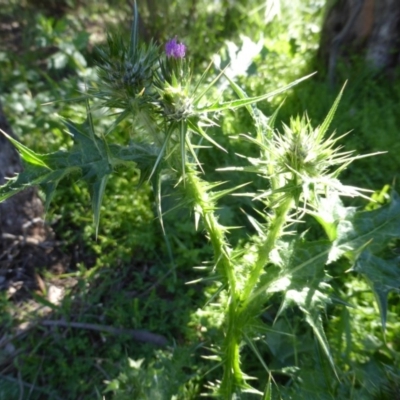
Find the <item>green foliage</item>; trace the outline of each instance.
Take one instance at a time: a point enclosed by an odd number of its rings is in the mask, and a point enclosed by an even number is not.
[[[60,45],[58,51],[47,60],[47,74],[28,68],[11,74],[12,61],[1,59],[12,89],[2,96],[6,111],[15,111],[14,125],[26,109],[32,114],[16,125],[21,141],[11,139],[24,159],[25,170],[0,189],[2,200],[32,184],[39,184],[46,198],[49,217],[55,220],[68,252],[82,242],[85,254],[74,263],[77,286],[65,296],[60,306],[52,306],[53,318],[147,330],[163,334],[178,345],[157,352],[128,338],[60,328],[42,338],[41,328],[36,329],[23,346],[30,355],[17,357],[18,368],[26,382],[37,382],[38,393],[56,393],[64,398],[198,398],[201,394],[217,394],[220,398],[347,399],[392,398],[400,382],[395,366],[399,358],[397,292],[400,279],[396,251],[399,235],[399,201],[397,195],[381,196],[364,211],[343,204],[338,195],[364,196],[360,189],[345,185],[338,177],[339,172],[347,172],[346,181],[366,182],[388,183],[386,170],[367,179],[363,169],[379,170],[378,161],[360,161],[362,167],[349,166],[355,157],[337,147],[338,137],[325,135],[332,120],[340,133],[362,120],[367,128],[376,103],[363,96],[355,112],[363,117],[354,122],[347,111],[355,92],[350,81],[340,103],[314,77],[293,90],[317,45],[316,19],[321,16],[322,1],[296,2],[275,1],[262,3],[267,9],[258,9],[258,2],[217,2],[213,5],[176,1],[150,8],[151,1],[139,4],[144,22],[153,18],[161,38],[178,33],[196,62],[194,66],[160,57],[161,47],[139,44],[136,18],[129,43],[119,33],[109,37],[108,49],[97,52],[98,76],[88,67],[92,59],[84,52],[88,34],[71,31],[69,23],[40,16],[36,26],[40,43]],[[214,78],[210,66],[202,73],[203,61],[227,37],[233,38],[220,53],[219,67],[226,69]],[[346,139],[356,149],[376,152],[384,142],[368,144],[351,134]],[[39,105],[56,97],[55,90],[73,102],[54,103],[44,110]],[[382,111],[395,131],[396,121],[384,95]],[[87,219],[89,194],[95,223]],[[286,123],[281,133],[275,110],[280,107],[279,117]],[[85,92],[86,106],[73,87]],[[238,26],[243,26],[241,40],[234,38]],[[282,107],[282,93],[289,88],[288,98]],[[246,58],[247,70],[236,68]],[[194,11],[198,16],[192,24],[188,18]],[[267,38],[259,40],[261,25]],[[308,117],[292,117],[307,110]],[[208,29],[207,41],[203,43],[205,25]],[[52,131],[43,141],[43,129]],[[65,124],[56,116],[54,112],[62,113]],[[382,118],[375,117],[377,130]],[[312,121],[324,121],[317,128]],[[157,212],[163,227],[153,216]],[[215,362],[203,361],[198,354]],[[195,286],[182,285],[191,280]],[[183,34],[192,28],[192,36]],[[11,324],[7,311],[5,321]]]
[[[114,392],[113,399],[126,400],[134,398],[140,400],[150,399],[168,400],[172,398],[178,399],[182,399],[194,398],[197,392],[196,382],[188,381],[190,377],[186,371],[190,370],[190,364],[191,352],[188,350],[175,349],[170,352],[157,352],[153,361],[143,369],[144,358],[136,361],[129,359],[127,361],[127,365],[119,375],[119,376],[108,383],[105,393]]]

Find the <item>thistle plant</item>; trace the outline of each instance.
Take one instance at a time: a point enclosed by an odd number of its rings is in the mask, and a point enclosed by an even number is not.
[[[294,118],[280,130],[275,128],[277,113],[267,118],[255,104],[285,91],[309,77],[304,77],[276,91],[252,98],[221,71],[208,83],[211,64],[199,79],[195,80],[188,56],[189,49],[175,37],[163,46],[139,43],[136,5],[130,43],[126,45],[118,35],[109,35],[106,48],[97,51],[99,82],[87,92],[87,120],[81,126],[68,120],[65,125],[75,141],[72,149],[48,154],[37,154],[3,132],[18,149],[25,163],[25,170],[0,188],[0,202],[30,185],[40,185],[45,193],[47,207],[59,181],[70,173],[79,171],[89,186],[96,230],[100,222],[100,207],[107,182],[119,165],[133,165],[140,171],[142,180],[151,180],[159,200],[161,196],[161,178],[164,173],[176,180],[175,188],[182,193],[182,207],[191,207],[194,215],[194,229],[203,228],[214,253],[210,275],[220,285],[214,297],[224,321],[220,332],[221,340],[215,347],[215,359],[222,369],[220,380],[213,385],[215,395],[223,399],[235,399],[248,391],[270,400],[274,376],[257,347],[261,336],[266,343],[265,332],[274,328],[259,318],[273,296],[280,294],[282,302],[273,319],[278,320],[289,306],[296,306],[303,314],[337,377],[341,374],[337,369],[324,331],[323,318],[327,304],[331,302],[329,269],[331,264],[342,256],[350,260],[351,267],[367,278],[378,300],[384,327],[386,319],[386,297],[395,287],[376,266],[385,261],[399,280],[400,273],[394,271],[390,262],[379,258],[379,253],[389,240],[400,237],[400,203],[395,194],[389,205],[370,212],[359,212],[343,205],[340,196],[367,197],[367,191],[343,185],[338,179],[339,173],[360,156],[344,151],[338,144],[340,137],[327,134],[340,100],[341,92],[321,125],[314,127],[307,116]],[[242,156],[248,160],[248,166],[224,168],[245,174],[261,176],[266,185],[251,193],[244,193],[253,200],[258,217],[248,216],[256,234],[246,236],[248,242],[233,247],[229,240],[230,227],[222,225],[217,215],[218,203],[223,196],[243,194],[241,185],[219,190],[220,182],[209,181],[203,171],[197,150],[202,141],[218,148],[222,156],[225,150],[207,132],[207,127],[217,125],[220,113],[245,107],[252,117],[254,135],[246,134],[231,138],[250,141],[259,151],[258,158]],[[112,135],[97,134],[90,107],[92,99],[109,110],[114,119],[110,131],[127,118],[141,134],[127,145],[113,142]],[[265,389],[259,387],[243,369],[241,354],[246,345],[253,351],[265,369],[268,383]],[[219,79],[228,79],[236,98],[218,102],[208,99],[207,95]],[[307,217],[313,217],[326,231],[326,239],[309,241],[303,225]],[[159,215],[162,220],[161,201],[158,202]]]

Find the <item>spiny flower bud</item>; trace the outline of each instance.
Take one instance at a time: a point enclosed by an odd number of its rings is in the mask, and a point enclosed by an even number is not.
[[[108,35],[107,46],[97,49],[96,58],[101,85],[101,89],[97,95],[105,100],[105,105],[111,107],[115,107],[124,109],[130,106],[132,99],[144,104],[148,99],[143,96],[143,93],[149,94],[153,81],[154,70],[157,68],[158,48],[151,43],[134,49],[130,49],[121,38],[115,35]]]
[[[185,89],[179,85],[176,87],[168,85],[164,89],[163,94],[163,98],[162,102],[163,108],[163,112],[167,119],[178,121],[183,120],[187,118],[193,114],[193,110],[192,99],[188,95]]]
[[[164,116],[170,121],[181,121],[186,119],[194,114],[193,103],[193,96],[190,95],[191,89],[191,75],[188,63],[185,58],[186,46],[182,43],[178,43],[177,39],[175,38],[166,43],[165,48],[166,59],[160,59],[160,69],[155,84],[159,97],[158,106]]]
[[[281,172],[295,173],[304,177],[315,178],[328,174],[331,169],[334,165],[342,162],[342,153],[339,152],[340,148],[333,148],[336,140],[332,138],[323,138],[319,133],[319,128],[314,129],[306,116],[302,118],[291,119],[290,126],[284,126],[285,134],[276,136],[277,154],[281,154],[278,160],[281,166]]]

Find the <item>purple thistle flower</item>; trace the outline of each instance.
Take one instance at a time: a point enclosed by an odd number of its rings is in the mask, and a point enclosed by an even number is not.
[[[167,57],[181,58],[185,58],[186,46],[182,43],[178,43],[176,39],[177,38],[174,38],[167,42],[165,46],[165,49]]]

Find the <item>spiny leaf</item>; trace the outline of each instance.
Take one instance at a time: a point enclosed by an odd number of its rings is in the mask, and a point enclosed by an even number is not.
[[[269,119],[254,105],[249,104],[245,106],[247,110],[253,119],[256,128],[257,134],[257,140],[265,142],[265,136],[266,132],[271,133],[272,129],[279,110],[283,103],[282,103]],[[240,99],[247,99],[249,98],[243,89],[238,85],[227,75],[225,75],[233,89],[239,98]]]
[[[239,98],[240,99],[247,99],[248,97],[247,95],[242,88],[238,85],[226,74],[224,74],[226,78],[229,82],[231,86]],[[245,106],[247,110],[254,120],[256,120],[256,115],[254,112],[254,110],[250,104],[249,104]]]
[[[347,218],[351,218],[356,212],[356,208],[352,207],[345,207],[342,202],[337,192],[333,192],[325,198],[322,197],[319,199],[318,208],[309,212],[318,222],[323,228],[327,236],[330,241],[334,241],[337,237],[337,228],[339,221]]]
[[[149,176],[149,179],[151,179],[156,171],[158,170],[161,164],[164,155],[167,148],[167,146],[174,131],[172,125],[167,133],[161,148],[154,164]]]
[[[353,269],[363,275],[374,293],[380,312],[383,331],[386,327],[387,311],[387,297],[390,291],[395,291],[400,292],[400,269],[398,260],[396,259],[385,260],[379,257],[375,256],[370,252],[366,250],[361,253],[357,260]]]
[[[390,240],[400,238],[400,197],[395,193],[393,193],[390,203],[378,209],[370,211],[354,212],[354,209],[350,208],[343,214],[341,219],[337,221],[337,238],[333,244],[330,256],[330,260],[336,259],[341,255],[345,254],[351,258],[355,256],[357,251],[370,242],[368,250],[375,254],[385,248]]]
[[[259,360],[261,364],[267,373],[271,372],[270,371],[264,360],[263,356],[262,356],[254,342],[245,332],[244,335],[246,342],[252,350],[256,356]]]
[[[289,241],[278,241],[276,251],[271,252],[271,262],[280,267],[279,273],[271,274],[270,272],[266,280],[263,276],[260,284],[251,296],[249,302],[254,302],[258,297],[278,292],[284,292],[290,288],[300,290],[305,287],[309,287],[318,288],[319,284],[327,278],[324,267],[326,265],[331,245],[330,241],[323,241],[307,242],[302,238],[294,238]],[[281,310],[278,314],[286,308],[287,304],[282,302]]]
[[[262,400],[272,400],[272,392],[271,379],[271,375],[270,375],[264,391],[263,398]]]
[[[277,95],[287,90],[310,77],[315,74],[311,74],[295,81],[285,86],[284,87],[263,95],[255,97],[239,99],[225,102],[218,104],[209,105],[204,107],[197,110],[200,113],[221,111],[227,109],[233,110],[238,108],[245,107],[252,104],[262,101]]]
[[[225,149],[209,136],[199,125],[192,122],[193,121],[188,120],[187,122],[189,127],[192,131],[197,133],[205,139],[223,151],[227,153],[227,150]]]
[[[217,75],[217,77],[212,80],[203,90],[203,91],[194,98],[193,103],[194,104],[196,105],[205,95],[215,84],[220,78],[223,74],[225,70],[227,67]],[[212,64],[212,62],[211,62],[201,77],[199,81],[195,87],[194,91],[198,91],[197,90],[200,84],[204,79],[205,75]]]
[[[206,69],[204,71],[202,75],[195,85],[193,90],[193,94],[195,94],[198,88],[203,82],[209,70],[213,64],[212,60],[208,65]],[[203,97],[207,90],[206,91],[199,95],[199,97],[194,99],[194,102],[195,104]],[[215,80],[211,83],[215,83],[219,77],[218,75],[218,78],[214,79]]]
[[[383,330],[385,330],[387,314],[387,297],[389,292],[400,288],[400,271],[397,260],[384,260],[378,256],[387,246],[391,240],[400,238],[400,197],[393,191],[390,203],[375,210],[358,212],[353,208],[345,208],[338,203],[333,207],[323,207],[319,212],[319,218],[324,220],[322,226],[327,225],[331,237],[336,237],[329,254],[329,261],[335,260],[345,254],[354,264],[353,269],[363,275],[373,291],[379,307]]]
[[[36,153],[25,146],[16,140],[1,129],[0,130],[0,131],[18,150],[21,156],[25,161],[38,166],[48,168],[48,167],[41,157],[41,155]]]
[[[46,183],[47,182],[42,182],[40,185],[45,195],[45,207],[46,213],[49,208],[51,202],[53,198],[54,194],[59,182],[70,173],[71,173],[71,170],[67,169],[61,170],[63,169],[56,171],[54,171],[52,180]]]
[[[106,174],[103,176],[94,183],[91,189],[92,204],[92,208],[94,217],[94,221],[96,230],[96,238],[98,235],[98,230],[100,219],[100,210],[105,190],[106,185],[110,174]]]
[[[248,183],[241,184],[237,186],[227,189],[216,192],[211,193],[211,200],[215,202],[226,195],[234,192],[241,188],[246,186],[250,184],[250,182],[246,182]]]
[[[80,172],[84,181],[88,184],[91,196],[94,221],[97,233],[100,219],[100,209],[107,181],[109,177],[117,166],[134,162],[145,178],[150,176],[152,167],[157,157],[156,152],[147,146],[133,143],[128,146],[108,145],[104,136],[100,138],[92,131],[93,126],[89,119],[81,125],[75,124],[69,121],[65,122],[74,140],[74,146],[68,151],[59,151],[48,154],[38,154],[30,150],[14,139],[12,141],[23,158],[24,170],[17,176],[7,181],[6,185],[0,186],[0,202],[21,191],[31,186],[40,185],[46,194],[46,207],[48,207],[59,182],[65,177],[72,173]]]
[[[184,121],[180,121],[179,126],[179,135],[181,163],[182,175],[183,179],[183,183],[185,183],[185,178],[186,150],[186,143],[187,125]]]
[[[282,240],[279,245],[279,255],[275,256],[275,260],[281,267],[282,271],[279,278],[269,284],[266,291],[283,291],[284,298],[276,318],[291,304],[297,305],[304,314],[307,322],[311,327],[331,365],[336,375],[335,366],[324,331],[321,317],[321,313],[329,302],[329,297],[325,292],[329,286],[324,282],[329,278],[324,269],[327,259],[330,245],[329,241],[306,242],[303,237],[284,242]]]
[[[329,303],[329,296],[324,293],[324,284],[319,285],[319,290],[312,286],[308,287],[304,286],[301,290],[297,289],[290,289],[286,291],[282,305],[279,311],[279,315],[282,310],[291,304],[296,304],[304,314],[306,320],[312,329],[322,348],[331,366],[337,377],[338,377],[336,370],[334,361],[330,351],[328,342],[325,334],[320,312],[323,311],[327,303]]]
[[[339,104],[346,84],[345,84],[341,90],[325,119],[319,128],[318,132],[318,136],[320,140],[322,139],[329,127],[337,110]]]
[[[300,308],[305,314],[306,320],[312,328],[314,333],[318,340],[337,378],[340,379],[336,370],[335,363],[331,354],[328,342],[325,333],[320,313],[315,311],[309,313],[307,309]]]

